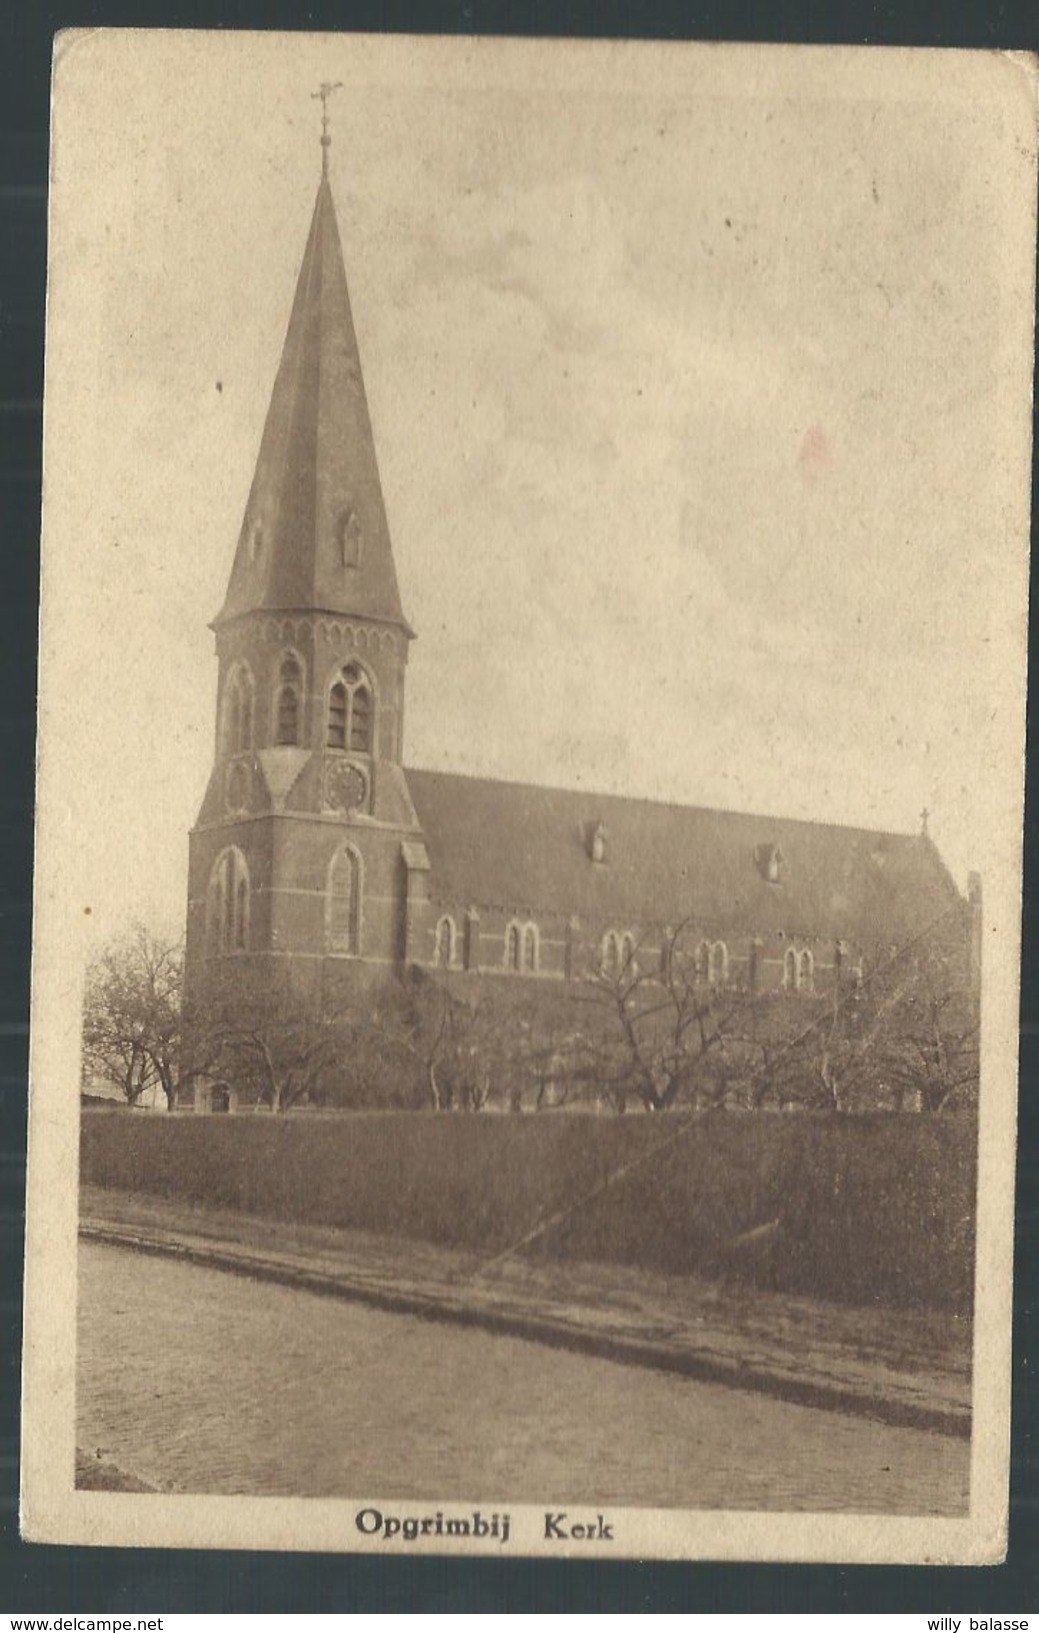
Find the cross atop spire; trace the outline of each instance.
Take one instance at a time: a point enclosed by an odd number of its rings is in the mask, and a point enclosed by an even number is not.
[[[312,93],[312,99],[320,99],[322,103],[322,134],[321,138],[322,156],[322,177],[328,177],[328,150],[331,145],[331,137],[329,133],[328,99],[337,89],[343,88],[342,82],[322,82],[318,90]]]

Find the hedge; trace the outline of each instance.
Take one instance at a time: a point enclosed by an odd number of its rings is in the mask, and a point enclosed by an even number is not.
[[[942,1308],[963,1313],[972,1308],[976,1123],[971,1116],[678,1115],[607,1117],[560,1113],[510,1116],[360,1113],[336,1117],[166,1116],[135,1113],[82,1119],[81,1180],[86,1183],[285,1220],[380,1231],[494,1254],[546,1223],[550,1227],[525,1251],[542,1256],[615,1262],[675,1275],[694,1273],[852,1303]]]

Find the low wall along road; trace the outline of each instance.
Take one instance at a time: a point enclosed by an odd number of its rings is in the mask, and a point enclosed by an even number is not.
[[[329,1117],[257,1115],[174,1117],[125,1112],[83,1117],[80,1179],[87,1184],[291,1221],[383,1232],[493,1254],[535,1235],[525,1252],[547,1258],[613,1262],[668,1274],[709,1276],[854,1304],[936,1308],[969,1314],[973,1281],[976,1121],[968,1116],[663,1116],[358,1114]]]

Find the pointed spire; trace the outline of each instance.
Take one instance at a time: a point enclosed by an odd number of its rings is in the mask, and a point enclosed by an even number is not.
[[[263,432],[259,456],[226,597],[217,625],[252,611],[320,611],[393,622],[412,634],[402,612],[327,166],[327,97],[335,87],[323,84],[323,170],[280,363]]]

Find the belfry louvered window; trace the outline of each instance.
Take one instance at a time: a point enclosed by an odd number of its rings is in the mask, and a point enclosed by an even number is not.
[[[366,678],[357,666],[353,665],[346,670],[346,676],[351,689],[350,700],[350,717],[348,735],[348,744],[351,750],[368,753],[371,747],[372,705],[371,691]]]
[[[329,696],[327,735],[327,746],[336,749],[346,749],[360,753],[371,753],[373,732],[373,701],[371,685],[363,669],[357,663],[350,663],[344,669],[331,688]]]
[[[302,673],[299,661],[290,653],[282,662],[279,673],[275,735],[275,744],[281,746],[298,746],[300,740]]]
[[[227,681],[224,704],[224,753],[235,754],[251,749],[253,738],[253,688],[252,677],[247,667],[240,663],[234,666]]]
[[[329,704],[327,742],[329,747],[342,749],[346,747],[347,735],[348,703],[347,689],[342,682],[337,682],[331,689]]]

